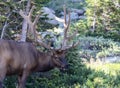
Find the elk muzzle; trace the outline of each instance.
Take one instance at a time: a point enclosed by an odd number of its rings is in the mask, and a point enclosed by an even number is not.
[[[60,68],[59,68],[61,72],[62,72],[66,71],[69,67],[69,66],[66,59],[65,58],[61,58],[59,59],[61,63],[61,64]]]

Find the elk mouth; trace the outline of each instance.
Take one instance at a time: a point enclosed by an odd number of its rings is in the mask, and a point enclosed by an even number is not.
[[[59,68],[60,72],[66,72],[68,69],[68,65],[67,65],[64,67]]]

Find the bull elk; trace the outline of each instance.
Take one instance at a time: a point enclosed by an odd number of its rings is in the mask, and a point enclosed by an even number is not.
[[[3,81],[6,76],[14,75],[18,75],[18,88],[25,88],[25,86],[26,80],[29,74],[33,72],[43,72],[48,71],[54,68],[59,68],[61,70],[65,70],[68,66],[68,64],[65,58],[65,52],[69,49],[78,45],[80,43],[78,42],[74,43],[70,45],[67,45],[67,41],[73,36],[67,36],[67,32],[69,28],[70,20],[70,15],[68,21],[66,21],[66,14],[65,17],[64,26],[65,28],[64,33],[64,37],[60,47],[58,48],[52,48],[41,40],[39,38],[37,41],[39,44],[40,45],[48,49],[49,49],[50,52],[42,52],[36,49],[36,48],[32,43],[22,42],[18,42],[11,40],[0,40],[0,88],[3,88]],[[24,16],[22,15],[21,15],[22,17]]]

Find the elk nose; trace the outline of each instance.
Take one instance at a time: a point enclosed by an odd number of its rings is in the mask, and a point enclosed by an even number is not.
[[[69,64],[68,63],[65,67],[67,70],[69,68]]]
[[[66,70],[69,68],[69,65],[67,64],[61,67]]]

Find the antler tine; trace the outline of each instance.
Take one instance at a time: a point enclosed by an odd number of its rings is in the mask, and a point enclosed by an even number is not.
[[[65,28],[66,32],[66,34],[70,26],[70,20],[71,22],[70,17],[70,11],[68,11],[68,23],[67,21]],[[66,20],[67,20],[67,19],[66,18]]]
[[[69,10],[68,17],[68,21],[67,23],[66,12],[66,8],[64,4],[64,36],[62,44],[62,49],[65,45],[66,47],[67,41],[67,34],[70,24],[70,12]]]
[[[68,17],[69,15],[68,22],[67,21],[67,17],[66,15],[67,13],[65,4],[63,7],[64,11],[64,27],[68,29],[70,22],[70,11],[68,11]]]
[[[68,41],[74,37],[74,35],[75,37],[78,32],[78,30],[76,30],[73,34],[67,37],[67,39]]]
[[[50,45],[45,44],[42,40],[38,39],[37,38],[37,43],[41,46],[45,47],[46,49],[50,49],[51,51],[52,47],[51,49]]]
[[[72,48],[73,48],[80,44],[80,41],[75,42],[77,43],[73,43]]]
[[[32,23],[35,25],[36,25],[39,19],[40,15],[39,13],[35,18],[34,22]]]
[[[39,19],[40,15],[39,13],[35,18],[33,22],[32,21],[32,25],[29,24],[30,28],[33,32],[33,34],[36,41],[37,39],[37,34],[36,25]]]
[[[28,14],[31,19],[31,16],[33,12],[33,11],[35,8],[34,4],[30,10],[29,14]]]
[[[66,9],[65,5],[63,6],[64,12],[64,26],[65,28],[67,24],[66,13]]]
[[[67,45],[67,42],[79,32],[77,31],[75,31],[72,35],[68,36],[68,34],[67,34],[69,29],[71,20],[70,19],[70,11],[68,11],[68,21],[66,15],[67,11],[66,13],[66,8],[64,4],[64,35],[63,39],[62,46],[61,50],[64,50],[72,48],[78,45],[79,43],[79,41],[75,43],[74,43],[71,45]]]
[[[29,21],[28,20],[28,16],[24,14],[23,10],[20,10],[19,13],[29,24],[31,22]]]
[[[32,26],[35,25],[36,25],[37,22],[39,18],[39,15],[37,15],[33,23],[31,20],[31,17],[32,13],[35,8],[35,6],[32,6],[32,7],[28,15],[25,15],[22,9],[21,11],[20,9],[19,13],[28,23],[28,24]]]
[[[20,9],[19,13],[27,22],[27,23],[32,25],[32,23],[29,19],[29,16],[25,15],[22,9],[21,11]]]
[[[64,29],[65,27],[64,32],[64,36],[67,37],[67,32],[69,28],[70,24],[70,11],[68,11],[68,21],[67,23],[66,11],[66,7],[64,5]]]
[[[62,49],[63,50],[67,50],[71,48],[73,48],[80,44],[80,41],[79,41],[75,43],[73,41],[73,44]]]

